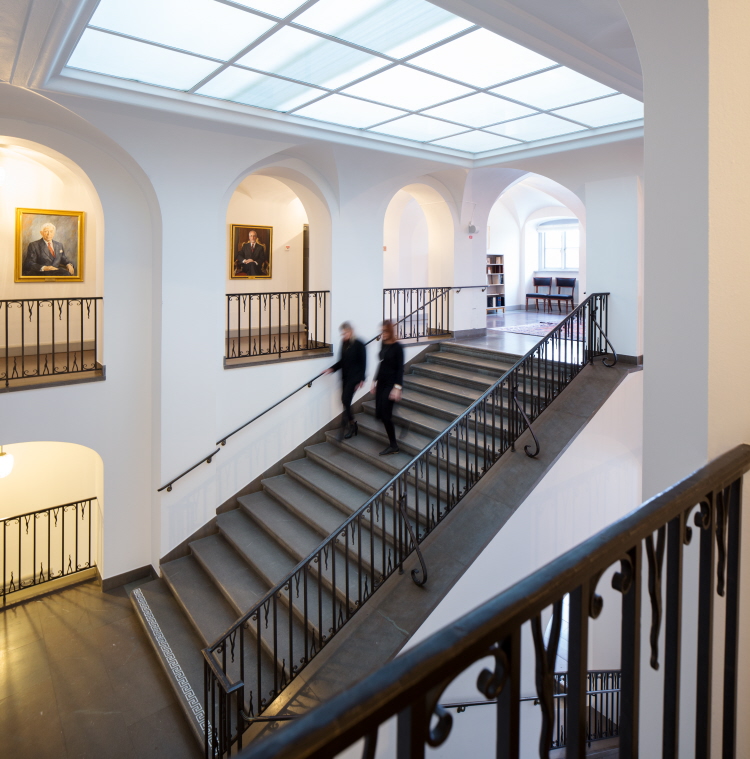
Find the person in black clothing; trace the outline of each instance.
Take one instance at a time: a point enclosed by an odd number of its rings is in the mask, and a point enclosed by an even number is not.
[[[401,400],[404,369],[404,358],[403,349],[397,338],[396,330],[394,324],[389,321],[384,321],[382,325],[382,343],[380,353],[380,363],[372,385],[372,390],[376,398],[376,417],[382,421],[389,439],[389,444],[379,455],[386,455],[399,452],[392,416],[394,403]]]
[[[351,410],[351,404],[355,391],[363,386],[366,374],[366,349],[364,345],[355,335],[351,323],[345,322],[339,327],[342,339],[341,352],[339,361],[323,373],[330,374],[342,369],[342,403],[344,408],[342,422],[342,428],[347,429],[344,435],[346,439],[358,434],[358,427]]]

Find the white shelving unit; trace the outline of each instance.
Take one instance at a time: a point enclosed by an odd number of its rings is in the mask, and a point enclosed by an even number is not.
[[[487,304],[486,313],[491,314],[504,313],[505,307],[504,261],[504,255],[486,254],[486,280],[488,288],[485,292],[487,299]]]

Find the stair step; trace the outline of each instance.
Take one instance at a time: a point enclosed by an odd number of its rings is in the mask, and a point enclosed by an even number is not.
[[[403,419],[394,415],[393,421],[397,424],[396,428],[399,448],[412,457],[418,454],[421,450],[432,442],[437,433],[432,435],[426,435],[410,427],[403,424]],[[371,413],[355,415],[359,430],[359,434],[367,436],[377,441],[378,447],[382,448],[389,442],[383,426]]]
[[[339,447],[329,442],[308,446],[305,453],[317,463],[344,478],[359,488],[369,491],[369,495],[375,493],[392,478],[387,471],[374,466],[359,457],[346,452]]]
[[[203,642],[185,616],[164,580],[158,579],[142,585],[130,593],[131,602],[161,665],[176,696],[176,700],[200,746],[204,745],[204,722],[203,703],[204,681],[204,663],[202,654]]]
[[[319,534],[299,518],[294,516],[288,509],[264,493],[255,493],[238,499],[242,509],[275,539],[282,543],[284,547],[295,555],[296,563],[305,559],[319,547],[323,540]],[[332,554],[331,560],[336,562],[337,589],[343,600],[346,594],[347,561],[343,544]],[[356,561],[349,560],[349,592],[355,594],[358,569]],[[365,570],[369,569],[368,554],[363,550],[362,561]],[[333,579],[326,577],[330,582],[330,590],[333,586]],[[369,547],[369,539],[364,547]]]
[[[215,585],[193,556],[187,556],[161,565],[162,577],[169,586],[178,602],[202,639],[204,646],[210,645],[237,620],[236,612],[221,594],[217,593]]]
[[[413,375],[441,380],[465,387],[483,391],[490,387],[494,382],[502,376],[502,372],[494,378],[482,373],[436,363],[416,364],[413,368]]]
[[[339,476],[326,467],[319,464],[311,458],[305,458],[284,464],[285,471],[293,478],[320,496],[325,498],[349,515],[354,512],[368,500],[372,493],[353,484],[348,480]]]
[[[214,534],[191,543],[190,548],[193,555],[213,581],[233,608],[237,617],[241,616],[261,600],[272,587],[246,563],[220,534]]]
[[[345,520],[348,514],[338,508],[326,498],[307,487],[298,480],[285,474],[263,480],[261,483],[264,488],[273,498],[282,503],[299,518],[303,520],[314,530],[318,533],[320,539],[325,538],[336,530]]]
[[[428,415],[451,421],[461,414],[469,406],[471,402],[458,402],[446,399],[440,396],[421,392],[405,385],[401,402],[395,407],[394,411],[405,408],[412,408]],[[372,407],[374,411],[374,401]]]
[[[242,510],[249,516],[272,538],[278,541],[286,551],[294,557],[296,563],[310,554],[318,547],[322,539],[321,535],[310,526],[266,492],[258,492],[237,498]]]
[[[370,499],[371,493],[363,490],[353,485],[348,481],[336,475],[330,470],[318,464],[309,457],[286,465],[289,474],[309,487],[314,487],[317,492],[326,492],[325,487],[330,486],[326,497],[335,502],[337,506],[345,511],[347,516],[355,512]],[[387,537],[393,539],[393,525],[392,508],[385,506],[385,527]],[[376,553],[380,545],[380,539],[376,537]]]
[[[388,472],[388,481],[406,466],[415,457],[407,453],[402,452],[385,456],[379,456],[379,452],[382,448],[382,442],[364,435],[345,440],[328,442],[332,445],[337,445],[344,453],[360,458],[364,462],[377,462],[378,467],[384,472]],[[464,480],[462,467],[459,468],[459,474],[457,478],[452,466],[450,475],[446,475],[445,467],[441,466],[439,471],[435,464],[430,464],[430,492],[435,493],[438,486],[445,492],[447,483],[449,492],[452,488],[457,492],[464,486]]]
[[[482,390],[470,388],[439,379],[414,374],[404,376],[404,388],[431,395],[463,405],[463,411],[481,396],[486,388]]]
[[[240,555],[264,580],[270,588],[279,583],[296,565],[296,560],[275,541],[269,540],[267,535],[241,508],[217,515],[217,525],[222,535]]]
[[[261,526],[242,509],[238,509],[218,515],[217,524],[223,536],[245,560],[252,566],[271,588],[279,584],[295,567],[299,562],[275,540],[269,539],[268,534]],[[318,609],[317,577],[311,572],[306,575],[308,579],[308,600],[309,608]],[[297,622],[304,619],[304,591],[300,598],[296,594],[297,588],[293,586],[291,593]],[[330,611],[332,603],[330,594],[324,586],[321,596],[322,612],[326,619],[331,617]],[[290,593],[289,589],[281,597],[281,608],[288,609],[287,602]],[[295,632],[304,635],[304,622],[298,627],[295,622]],[[317,624],[310,613],[308,619],[311,624]],[[264,643],[270,644],[266,637],[262,635]],[[304,651],[304,646],[297,650]],[[285,624],[284,631],[289,630]]]
[[[427,355],[426,359],[426,363],[431,364],[438,364],[466,371],[472,371],[490,376],[497,379],[509,370],[515,363],[515,361],[486,359],[443,351],[438,351]]]
[[[510,363],[511,366],[516,363],[522,356],[519,354],[512,354],[481,347],[464,345],[453,342],[447,342],[443,341],[440,346],[440,352],[443,352],[465,356],[474,357],[484,360],[496,360]]]
[[[410,430],[428,436],[432,440],[444,431],[449,425],[452,420],[434,416],[399,403],[394,406],[393,420],[395,424],[406,427]],[[382,423],[375,419],[376,411],[376,405],[374,401],[368,401],[363,404],[364,414],[357,416],[359,425],[367,422],[368,426],[377,425],[380,431],[384,431]]]

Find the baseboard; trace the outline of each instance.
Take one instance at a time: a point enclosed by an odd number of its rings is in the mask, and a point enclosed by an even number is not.
[[[327,432],[340,428],[343,416],[339,414],[274,464],[219,506],[216,511],[217,515],[236,509],[239,505],[238,498],[262,490],[262,481],[266,479],[284,474],[284,464],[300,459],[305,456],[305,448],[325,441]],[[163,563],[190,555],[190,543],[217,532],[216,521],[214,517],[162,557],[159,563]],[[409,360],[405,364],[405,372],[415,363],[418,363],[425,354],[438,351],[440,347],[440,341],[429,342]],[[368,391],[365,395],[352,404],[352,409],[355,414],[362,413],[365,402],[373,400],[375,395]],[[412,346],[405,344],[407,348]]]
[[[453,339],[463,339],[486,336],[487,332],[487,328],[476,328],[478,329],[460,330],[455,330],[453,333]]]
[[[103,592],[109,591],[122,586],[145,578],[156,579],[158,575],[152,565],[150,564],[110,577],[101,580],[101,586]]]

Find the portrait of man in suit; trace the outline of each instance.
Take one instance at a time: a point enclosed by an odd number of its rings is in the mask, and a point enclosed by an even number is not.
[[[75,270],[72,262],[67,258],[63,244],[53,238],[57,229],[52,223],[45,223],[41,229],[41,239],[31,242],[28,246],[24,261],[24,273],[28,276],[41,274],[45,272],[55,276],[75,276]]]
[[[233,258],[231,264],[232,278],[271,278],[271,261],[272,231],[271,227],[232,225],[232,244]]]
[[[16,281],[83,281],[81,268],[82,254],[81,248],[83,217],[83,212],[46,212],[27,209],[17,209],[17,230]]]

